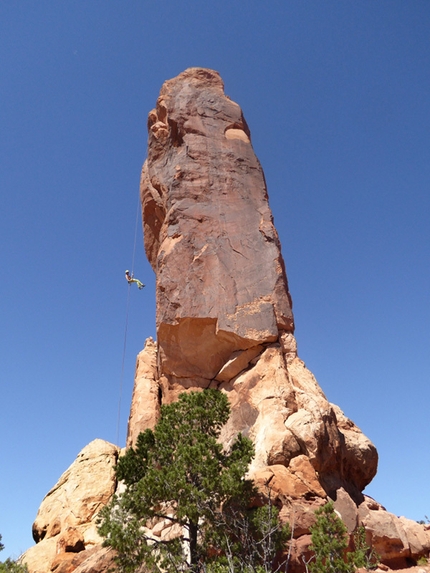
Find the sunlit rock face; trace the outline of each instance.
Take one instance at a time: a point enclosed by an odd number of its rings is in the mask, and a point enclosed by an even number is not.
[[[218,73],[207,69],[191,68],[163,85],[155,109],[149,113],[149,133],[148,158],[143,168],[141,188],[146,253],[157,276],[157,331],[161,372],[168,377],[200,379],[198,385],[205,385],[216,376],[234,352],[277,340],[279,330],[293,331],[293,316],[283,260],[269,205],[263,172],[250,142],[250,133],[239,106],[224,94],[222,81]]]
[[[128,426],[127,447],[135,445],[139,432],[154,427],[159,417],[161,405],[175,401],[181,392],[211,387],[227,394],[231,408],[230,419],[221,432],[221,440],[227,448],[240,431],[253,440],[256,454],[249,471],[263,498],[269,498],[280,510],[280,518],[292,525],[288,573],[304,573],[310,557],[310,527],[315,521],[315,511],[331,497],[351,536],[358,525],[366,527],[366,535],[386,565],[397,567],[412,563],[430,552],[430,528],[391,514],[361,492],[376,474],[378,458],[375,446],[336,405],[329,403],[315,378],[297,354],[290,295],[278,238],[269,208],[263,172],[250,144],[251,136],[239,106],[224,95],[222,80],[217,72],[193,67],[163,85],[154,111],[150,111],[148,157],[143,168],[141,190],[146,253],[157,276],[157,342],[149,338],[137,358],[134,388]],[[97,439],[84,448],[42,502],[32,530],[37,543],[22,556],[31,573],[104,573],[112,570],[114,553],[102,545],[96,527],[98,511],[109,502],[118,485],[114,470],[120,451],[118,447]],[[167,541],[178,534],[167,521],[153,523],[153,535]]]
[[[147,341],[144,376],[137,374],[127,444],[133,444],[139,431],[154,425],[160,403],[174,402],[182,391],[214,387],[228,394],[233,414],[223,431],[222,440],[227,446],[240,431],[253,439],[256,450],[252,471],[263,471],[268,466],[283,466],[287,470],[266,475],[289,475],[302,495],[318,497],[343,487],[358,499],[362,490],[375,475],[377,464],[376,448],[338,408],[329,403],[315,379],[297,355],[291,299],[279,241],[269,206],[264,174],[251,145],[251,134],[240,107],[224,94],[223,82],[216,71],[192,67],[163,85],[155,109],[148,114],[148,157],[142,169],[141,192],[145,250],[156,275],[157,344]],[[318,482],[319,487],[299,485],[297,467],[306,468],[306,483]],[[138,359],[137,372],[142,372],[143,354]]]

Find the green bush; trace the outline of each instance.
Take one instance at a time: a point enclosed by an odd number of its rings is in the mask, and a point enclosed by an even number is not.
[[[254,454],[253,442],[239,434],[227,453],[218,440],[222,428],[229,418],[230,409],[227,397],[216,389],[181,394],[177,402],[162,406],[160,419],[153,431],[149,429],[139,435],[135,448],[130,448],[119,461],[116,470],[117,478],[125,483],[125,491],[114,499],[100,514],[99,532],[105,539],[104,544],[117,550],[117,566],[122,573],[134,573],[143,563],[148,571],[162,571],[166,573],[209,571],[213,573],[224,571],[271,571],[277,552],[287,533],[286,528],[280,526],[276,507],[249,509],[250,501],[255,495],[253,483],[244,477]],[[161,520],[176,527],[171,539],[162,539],[151,534],[151,526]]]
[[[374,568],[379,560],[378,556],[366,543],[364,527],[358,528],[354,535],[354,551],[348,551],[349,539],[346,527],[335,511],[333,503],[330,501],[315,512],[317,522],[310,528],[312,539],[312,543],[310,547],[314,554],[306,566],[311,573],[353,573],[358,567]]]

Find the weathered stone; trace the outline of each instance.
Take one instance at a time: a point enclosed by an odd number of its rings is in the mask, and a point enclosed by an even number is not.
[[[314,511],[331,496],[351,533],[357,521],[357,506],[363,499],[361,492],[377,472],[377,453],[374,446],[337,406],[329,403],[317,381],[298,356],[288,284],[278,238],[269,206],[263,171],[252,149],[250,132],[239,106],[224,95],[223,84],[217,72],[193,67],[163,85],[155,109],[149,113],[148,158],[143,167],[141,181],[142,212],[147,256],[156,274],[156,312],[157,342],[147,339],[144,350],[138,355],[126,447],[134,446],[139,432],[155,426],[162,405],[176,401],[181,393],[215,387],[228,396],[232,413],[219,438],[227,449],[240,431],[252,439],[256,454],[249,470],[260,488],[260,498],[270,495],[281,511],[281,520],[293,520],[294,530],[289,573],[304,571],[304,560],[309,559],[309,528],[315,519]],[[114,554],[101,549],[93,517],[112,495],[116,484],[113,469],[119,450],[110,444],[110,459],[93,456],[86,465],[78,458],[43,501],[34,525],[34,534],[47,562],[63,573],[75,566],[77,573],[101,572],[109,569]],[[390,561],[396,549],[404,559],[426,548],[426,542],[418,530],[408,537],[400,521],[391,519],[389,525],[371,513],[386,513],[366,499],[360,507],[359,521],[368,524],[368,533]],[[71,559],[65,552],[54,563],[56,547],[79,547],[66,538],[67,528],[74,528],[86,548]],[[166,522],[151,522],[152,534],[165,541],[179,535],[179,530]],[[35,564],[29,573],[38,573],[37,552],[28,551]]]
[[[26,550],[22,556],[21,561],[26,564],[30,573],[47,573],[50,569],[52,563],[56,556],[56,550],[57,536],[43,539],[43,540]]]
[[[291,543],[291,556],[288,569],[288,573],[304,573],[306,570],[305,563],[308,563],[312,559],[313,553],[309,548],[311,544],[311,535],[305,534],[297,539],[293,539]]]
[[[337,405],[330,404],[336,416],[337,425],[343,437],[342,452],[344,474],[349,482],[356,484],[360,492],[370,483],[377,471],[378,461],[378,456],[376,448],[373,444],[350,419],[349,420]]]
[[[54,573],[71,573],[76,567],[74,561],[76,554],[68,552],[63,552],[57,555],[56,555],[54,559],[51,564],[50,570]]]
[[[251,475],[259,491],[268,498],[284,501],[288,498],[313,497],[321,497],[325,499],[326,495],[319,482],[314,469],[306,456],[298,456],[292,460],[289,469],[281,465],[276,465],[268,466],[263,469],[254,471]]]
[[[58,536],[56,548],[57,554],[68,552],[76,553],[85,550],[84,538],[81,532],[77,528],[69,527],[65,530]]]
[[[430,531],[423,525],[404,517],[398,517],[399,521],[405,532],[410,551],[411,557],[417,559],[424,556],[428,558],[430,550]]]
[[[258,345],[247,350],[235,351],[224,365],[220,371],[215,377],[218,382],[227,382],[231,380],[247,367],[252,360],[263,350],[263,346]]]
[[[30,573],[46,573],[53,564],[58,573],[66,573],[79,562],[69,557],[61,557],[54,562],[57,554],[73,552],[85,553],[84,549],[93,547],[103,541],[96,531],[95,518],[100,509],[106,505],[115,491],[116,481],[114,470],[120,449],[104,440],[96,439],[83,449],[69,468],[65,471],[56,484],[45,497],[40,507],[33,526],[33,535],[37,544],[26,551],[22,559],[28,566]]]
[[[160,352],[161,372],[179,377],[199,376],[210,380],[220,371],[233,352],[276,340],[279,328],[293,331],[291,304],[279,242],[268,204],[264,175],[250,143],[250,135],[240,107],[224,95],[222,79],[215,71],[192,67],[163,85],[156,107],[149,115],[149,136],[148,159],[143,168],[141,189],[146,253],[157,275],[157,335]]]
[[[358,524],[358,511],[356,503],[353,500],[350,495],[346,492],[344,488],[339,488],[336,492],[336,498],[333,503],[334,505],[334,509],[337,511],[346,527],[349,534],[351,534],[356,528]]]
[[[310,528],[316,521],[315,511],[327,502],[325,498],[315,497],[311,499],[299,498],[293,498],[283,505],[279,515],[282,522],[290,525],[292,533],[292,537],[297,538],[310,533]]]
[[[361,523],[365,528],[371,545],[376,552],[380,555],[382,562],[395,568],[399,568],[408,564],[407,559],[411,556],[409,543],[401,521],[393,514],[379,508],[371,509],[373,506],[368,504],[366,499],[359,507],[359,519]]]
[[[115,491],[116,483],[114,469],[118,455],[119,448],[103,440],[97,439],[92,442],[81,451],[71,466],[65,471],[56,484],[48,493],[43,500],[33,525],[33,536],[36,542],[68,528],[90,523],[99,510],[107,503]]]
[[[160,406],[160,387],[158,382],[157,363],[157,347],[152,338],[148,338],[145,343],[145,347],[137,356],[133,394],[128,424],[127,441],[127,447],[134,446],[139,433],[148,428],[153,429],[159,416]]]
[[[78,565],[74,571],[74,573],[107,573],[110,571],[115,570],[114,563],[115,551],[109,548],[99,546],[92,549],[88,556]],[[78,555],[82,555],[88,552],[83,552]]]
[[[280,331],[279,340],[284,354],[288,365],[297,357],[297,343],[295,338],[292,332]]]

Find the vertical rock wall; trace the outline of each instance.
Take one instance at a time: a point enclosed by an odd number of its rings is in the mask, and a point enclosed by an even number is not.
[[[223,83],[217,71],[199,68],[191,68],[163,84],[155,109],[148,114],[148,157],[142,169],[141,189],[145,250],[156,275],[157,344],[150,341],[139,357],[127,444],[133,444],[138,432],[154,424],[160,402],[168,403],[176,399],[179,393],[187,390],[215,387],[228,394],[232,409],[230,421],[224,429],[222,438],[226,446],[239,431],[253,438],[257,450],[252,471],[282,472],[298,485],[297,475],[306,468],[308,494],[316,496],[335,492],[341,486],[357,498],[376,472],[377,456],[375,447],[339,409],[330,404],[313,376],[297,356],[291,300],[278,237],[269,206],[264,174],[252,148],[250,132],[240,107],[224,94]]]
[[[170,378],[193,378],[195,385],[206,386],[215,377],[234,352],[277,340],[279,330],[293,331],[293,319],[287,281],[278,238],[269,208],[264,175],[250,143],[250,133],[239,106],[224,94],[222,81],[218,73],[211,70],[192,68],[164,84],[155,109],[149,113],[148,158],[143,168],[141,190],[146,254],[157,276],[157,335],[161,373]]]

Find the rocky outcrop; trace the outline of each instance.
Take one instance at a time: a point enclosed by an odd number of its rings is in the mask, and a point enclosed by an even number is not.
[[[142,170],[141,191],[145,249],[156,275],[157,347],[150,343],[139,357],[128,440],[132,444],[137,432],[152,425],[160,403],[169,403],[185,390],[215,387],[229,395],[233,415],[223,433],[223,441],[227,446],[239,431],[253,438],[257,452],[251,471],[261,471],[267,466],[283,466],[289,472],[296,458],[306,459],[315,473],[321,495],[332,494],[341,486],[359,501],[362,490],[375,475],[377,464],[376,448],[337,407],[330,404],[313,376],[297,356],[291,300],[279,241],[269,206],[264,174],[252,148],[250,132],[239,106],[224,94],[222,81],[218,72],[192,67],[163,85],[155,109],[149,113],[148,157]],[[136,423],[138,410],[142,419]]]
[[[287,281],[278,238],[268,204],[264,175],[250,143],[250,133],[239,106],[224,95],[222,82],[218,72],[193,67],[163,85],[155,108],[149,115],[149,134],[148,157],[142,172],[141,191],[146,253],[156,274],[157,336],[161,373],[166,379],[166,385],[183,386],[189,378],[193,386],[205,387],[219,373],[235,352],[247,350],[263,343],[277,341],[279,330],[293,331],[293,319]]]
[[[156,275],[157,344],[150,340],[138,358],[134,395],[129,424],[128,444],[133,444],[139,432],[154,425],[161,404],[175,401],[181,392],[214,387],[228,395],[233,412],[221,435],[227,448],[239,431],[253,439],[256,453],[250,472],[262,492],[268,491],[281,509],[281,516],[294,524],[293,561],[289,568],[300,570],[309,545],[309,528],[314,519],[314,511],[331,496],[350,533],[364,523],[376,547],[382,549],[383,529],[365,509],[367,502],[361,492],[376,473],[378,457],[375,446],[336,405],[329,403],[314,377],[297,355],[291,299],[278,237],[269,207],[264,175],[252,148],[250,131],[239,106],[224,94],[222,81],[218,72],[193,67],[163,85],[155,109],[150,112],[148,120],[148,157],[142,169],[141,192],[145,250]],[[401,556],[416,556],[412,548],[426,546],[420,532],[413,543],[404,536]],[[392,558],[386,545],[381,554],[387,562]]]
[[[101,508],[108,503],[115,491],[117,485],[114,470],[119,454],[119,448],[103,440],[96,439],[83,449],[72,464],[63,474],[55,485],[47,494],[41,504],[33,526],[33,536],[37,544],[26,551],[22,559],[28,566],[31,573],[43,573],[52,570],[62,573],[73,570],[85,560],[90,549],[94,549],[93,553],[99,551],[102,540],[97,532],[96,517]]]
[[[363,502],[358,509],[359,522],[366,528],[368,541],[381,557],[381,561],[394,569],[413,565],[419,557],[428,557],[430,552],[430,525],[423,525],[404,517],[398,517],[388,511],[373,499],[366,496]]]
[[[157,351],[156,344],[151,337],[146,340],[144,349],[138,354],[136,363],[134,387],[128,424],[127,441],[126,443],[127,447],[135,445],[135,441],[139,433],[148,428],[153,429],[159,416],[160,406],[160,389],[157,378]]]
[[[310,555],[310,528],[315,520],[315,510],[331,498],[349,533],[364,524],[369,543],[380,553],[383,563],[395,567],[407,565],[430,552],[429,528],[391,514],[361,492],[375,475],[378,459],[375,446],[336,405],[329,403],[317,381],[297,354],[291,299],[280,245],[268,202],[264,174],[252,148],[251,135],[240,107],[226,96],[218,72],[193,67],[163,85],[155,108],[148,116],[148,158],[142,169],[141,192],[145,250],[156,275],[156,308],[157,342],[149,338],[137,358],[135,380],[128,428],[127,447],[133,446],[140,431],[155,427],[162,405],[175,401],[181,392],[214,387],[228,396],[232,413],[220,437],[227,448],[240,431],[254,441],[256,453],[250,471],[263,497],[269,498],[280,508],[280,518],[292,525],[288,573],[301,573]],[[114,553],[101,546],[95,523],[97,513],[109,500],[117,487],[113,470],[120,451],[117,447],[97,439],[85,448],[43,501],[32,529],[37,544],[23,555],[31,573],[83,573],[107,571],[111,567]],[[167,540],[178,534],[169,522],[157,520],[153,525],[152,535]]]

